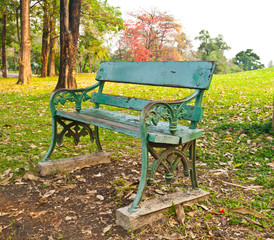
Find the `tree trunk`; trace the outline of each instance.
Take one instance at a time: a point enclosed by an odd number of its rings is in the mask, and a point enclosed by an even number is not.
[[[76,66],[76,62],[78,50],[79,27],[80,21],[80,16],[81,0],[70,0],[68,5],[68,0],[60,0],[60,61],[59,78],[55,90],[62,88],[77,88],[76,79],[76,71],[75,73]]]
[[[18,53],[16,49],[14,47],[14,59],[13,57],[14,63],[14,68],[15,74],[17,72],[18,58]]]
[[[50,43],[49,48],[50,46],[49,59],[49,76],[54,76],[56,75],[55,70],[55,44],[56,34],[55,30],[56,26],[56,1],[53,1],[54,6],[53,9],[53,13],[51,17],[50,24]]]
[[[19,78],[17,84],[28,84],[30,79],[32,75],[31,71],[30,58],[31,54],[30,29],[30,1],[28,0],[20,0],[20,14],[21,34],[20,55],[19,68],[20,66],[19,73]]]
[[[16,20],[17,34],[18,41],[19,47],[21,43],[20,34],[19,19],[19,8],[21,7],[17,7],[16,10]]]
[[[43,20],[43,26],[42,45],[42,56],[41,63],[42,61],[41,73],[41,77],[46,77],[47,75],[48,58],[49,54],[49,22],[48,9],[48,5],[47,0],[43,0],[43,13],[44,11]]]
[[[2,77],[7,78],[7,65],[6,48],[6,39],[7,23],[7,14],[5,13],[3,13],[2,22],[2,26],[3,24],[2,29]]]

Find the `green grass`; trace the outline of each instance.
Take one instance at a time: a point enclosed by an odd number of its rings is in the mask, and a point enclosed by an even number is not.
[[[263,185],[266,189],[273,187],[273,170],[270,165],[272,161],[273,135],[271,124],[273,94],[274,68],[260,70],[234,74],[214,76],[210,90],[205,93],[203,104],[205,111],[203,121],[198,125],[205,130],[205,137],[198,141],[198,151],[199,161],[207,163],[212,168],[218,168],[223,164],[229,163],[235,166],[238,178],[244,182]],[[51,134],[51,118],[49,108],[49,97],[56,84],[57,78],[31,78],[31,85],[15,85],[17,79],[13,78],[6,79],[0,78],[0,112],[1,116],[0,129],[0,174],[9,168],[18,175],[22,175],[25,171],[34,170],[35,165],[43,158],[50,144]],[[177,99],[185,96],[192,91],[165,88],[116,84],[108,84],[105,91],[111,94],[133,96],[154,99]],[[103,148],[115,154],[117,160],[121,154],[139,154],[140,141],[128,136],[120,134],[114,134],[110,131],[102,129],[101,134]],[[80,155],[96,151],[95,144],[90,144],[88,138],[84,138],[79,146],[75,147],[71,139],[64,141],[64,145],[56,149],[52,157],[57,158],[68,156]],[[86,87],[95,82],[93,74],[80,74],[77,79],[78,87]]]

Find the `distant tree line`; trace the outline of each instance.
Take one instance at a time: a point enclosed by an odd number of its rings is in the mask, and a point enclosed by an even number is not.
[[[7,71],[11,70],[19,73],[18,83],[28,83],[32,73],[38,74],[42,77],[60,75],[55,89],[63,87],[77,88],[75,77],[76,73],[95,72],[100,62],[105,60],[122,61],[180,61],[203,60],[213,60],[217,62],[216,73],[226,73],[259,69],[265,67],[260,62],[259,56],[250,49],[239,52],[233,59],[229,60],[223,54],[230,49],[229,45],[225,42],[222,35],[212,38],[207,30],[202,30],[196,38],[200,43],[197,51],[193,51],[191,42],[187,37],[178,21],[170,14],[153,9],[149,11],[143,10],[129,13],[128,18],[124,21],[118,8],[112,7],[104,0],[18,0],[1,0],[0,5],[1,68],[3,77],[7,77]]]
[[[108,5],[107,1],[101,0],[30,0],[0,0],[0,9],[1,66],[3,77],[7,76],[7,71],[11,70],[19,73],[18,83],[28,83],[33,71],[42,77],[59,75],[59,79],[56,88],[65,87],[69,87],[76,88],[75,74],[81,72],[95,72],[101,60],[110,60],[110,45],[107,37],[108,37],[124,28],[123,20],[121,16],[121,12],[116,8]]]

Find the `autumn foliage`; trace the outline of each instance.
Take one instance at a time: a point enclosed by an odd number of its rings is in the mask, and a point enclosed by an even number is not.
[[[156,10],[152,10],[151,12],[143,11],[129,13],[129,20],[125,21],[126,29],[122,31],[120,38],[117,54],[119,56],[119,60],[138,61],[170,61],[168,60],[178,61],[183,60],[182,54],[188,43],[185,34],[181,31],[182,26],[175,21],[174,17]]]

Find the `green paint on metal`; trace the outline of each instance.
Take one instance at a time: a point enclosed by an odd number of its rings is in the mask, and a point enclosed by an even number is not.
[[[182,162],[185,176],[190,176],[192,188],[197,189],[195,158],[196,152],[196,139],[202,137],[203,131],[197,128],[197,124],[202,118],[203,110],[201,106],[204,90],[208,89],[210,84],[215,65],[213,62],[103,62],[100,66],[96,77],[97,83],[87,88],[74,90],[68,89],[61,89],[52,94],[50,101],[50,106],[52,117],[52,138],[50,148],[42,161],[48,160],[57,143],[61,144],[64,136],[72,136],[76,145],[79,141],[81,136],[89,135],[92,142],[96,141],[98,151],[102,151],[98,129],[103,128],[140,138],[142,143],[142,164],[140,181],[136,196],[129,211],[133,212],[138,210],[148,181],[152,182],[155,174],[160,165],[165,170],[167,183],[171,183],[179,163]],[[153,101],[145,99],[134,98],[130,96],[116,96],[102,93],[107,82],[131,83],[137,84],[196,89],[187,98],[171,101]],[[141,112],[140,116],[102,109],[104,105],[136,110]],[[59,105],[65,105],[67,101],[75,103],[75,111],[66,111],[59,109]],[[95,104],[94,108],[82,109],[82,103],[88,100]],[[190,126],[183,126],[178,124],[179,120],[191,120]],[[149,152],[154,159],[153,163],[149,166],[148,156]],[[64,128],[57,133],[57,123]],[[195,102],[194,106],[188,103]],[[94,126],[93,130],[90,126]]]

